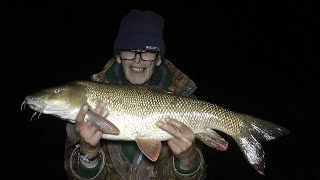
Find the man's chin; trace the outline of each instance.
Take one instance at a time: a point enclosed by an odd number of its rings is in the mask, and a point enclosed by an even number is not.
[[[146,76],[139,76],[135,75],[134,78],[132,75],[131,78],[128,78],[129,82],[133,84],[144,84],[150,79],[145,77]]]

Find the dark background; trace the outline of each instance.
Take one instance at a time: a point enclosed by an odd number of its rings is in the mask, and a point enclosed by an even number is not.
[[[33,111],[27,108],[20,113],[20,105],[27,94],[58,83],[79,79],[89,79],[92,74],[100,71],[105,63],[112,56],[113,44],[121,17],[132,8],[142,7],[151,9],[159,13],[166,19],[165,30],[165,38],[167,49],[166,57],[196,82],[198,88],[196,94],[198,98],[210,101],[230,109],[259,117],[284,126],[291,130],[291,134],[271,142],[262,142],[266,156],[266,175],[262,176],[253,170],[245,160],[239,149],[230,137],[222,134],[230,143],[227,151],[221,152],[206,147],[203,151],[208,167],[207,179],[317,179],[319,167],[316,150],[319,127],[316,118],[318,112],[315,87],[320,81],[316,79],[317,69],[315,61],[319,59],[319,53],[315,46],[318,42],[318,32],[319,18],[316,14],[317,9],[311,1],[270,4],[268,0],[263,3],[245,2],[235,4],[227,3],[198,3],[188,8],[182,7],[185,3],[177,2],[180,6],[158,1],[149,1],[149,3],[134,3],[114,5],[104,5],[99,9],[72,8],[58,9],[40,8],[6,9],[4,16],[4,32],[5,58],[1,61],[11,65],[2,65],[3,78],[9,81],[14,100],[9,96],[3,97],[10,103],[8,111],[15,116],[10,119],[10,125],[5,129],[11,133],[5,135],[9,141],[8,145],[11,153],[6,153],[10,158],[15,157],[10,168],[26,179],[67,179],[63,166],[63,156],[65,136],[65,122],[47,115],[41,115],[39,119],[35,118],[30,122]],[[20,169],[27,172],[20,174]],[[16,130],[21,126],[22,130]]]

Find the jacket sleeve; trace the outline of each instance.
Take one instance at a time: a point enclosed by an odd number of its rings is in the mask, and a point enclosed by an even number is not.
[[[175,159],[169,147],[167,146],[162,147],[164,148],[155,166],[156,179],[168,179],[189,180],[204,180],[206,176],[206,165],[201,151],[198,147],[197,149],[197,153],[198,153],[197,157],[199,162],[196,166],[194,171],[189,173],[184,173],[180,172],[175,164]]]
[[[80,149],[73,130],[74,126],[73,124],[68,123],[67,126],[67,136],[65,144],[64,161],[64,168],[66,171],[69,179],[72,180],[81,180],[88,179],[105,180],[107,176],[107,172],[105,166],[105,154],[100,148],[99,153],[99,161],[100,161],[94,171],[95,174],[90,178],[86,178],[82,175],[85,170],[81,169],[81,165],[78,163],[82,163],[79,160],[79,149]]]

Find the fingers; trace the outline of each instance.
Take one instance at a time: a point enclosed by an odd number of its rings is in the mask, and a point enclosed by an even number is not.
[[[82,126],[85,122],[84,120],[86,115],[88,111],[88,105],[84,105],[80,110],[77,115],[76,120],[75,120],[77,125],[80,126]],[[101,115],[106,118],[108,116],[109,112],[106,108],[105,110],[106,103],[105,102],[102,102],[98,103],[98,104],[94,110],[94,112]]]
[[[102,136],[102,132],[100,131],[96,128],[92,126],[88,126],[86,130],[81,132],[84,134],[81,135],[83,142],[84,142],[91,145],[92,146],[96,146],[97,144],[100,140]]]
[[[171,134],[173,136],[179,139],[188,145],[191,145],[195,138],[195,135],[191,129],[183,123],[174,119],[170,118],[166,118],[165,121],[167,123],[159,122],[157,123],[158,127],[159,127]]]
[[[190,142],[186,143],[176,138],[173,138],[169,140],[168,143],[171,148],[171,149],[175,151],[174,154],[179,154],[188,150],[188,148],[193,144]]]
[[[170,118],[166,118],[164,122],[160,122],[162,121],[157,122],[157,126],[162,129],[166,131],[174,137],[168,140],[168,144],[173,153],[180,161],[181,162],[186,162],[190,164],[190,160],[192,160],[195,158],[196,152],[195,154],[196,148],[194,143],[195,141],[195,135],[194,133],[188,126],[181,122],[175,119]]]
[[[78,135],[79,136],[81,141],[85,143],[90,145],[90,146],[94,147],[98,145],[102,136],[102,132],[95,127],[89,122],[84,122],[84,120],[82,120],[81,124],[77,124],[76,127],[76,131]]]
[[[109,110],[108,109],[104,109],[100,114],[105,118],[107,118],[107,117],[109,114]]]
[[[173,139],[171,139],[167,141],[168,145],[173,152],[173,154],[178,155],[182,153],[182,151],[179,146],[174,143]]]
[[[88,107],[89,106],[86,105],[82,106],[82,107],[78,113],[76,117],[76,124],[81,125],[84,123],[84,119],[86,114],[88,110]]]
[[[97,106],[94,110],[95,113],[99,114],[105,118],[106,120],[108,115],[109,115],[109,111],[110,110],[106,109],[106,102],[102,101],[100,101]]]
[[[102,101],[101,103],[100,101],[94,110],[94,113],[95,111],[98,115],[99,114],[105,109],[106,103]]]
[[[76,120],[76,131],[78,135],[82,140],[84,142],[89,144],[93,146],[97,144],[101,138],[102,137],[102,133],[99,129],[92,125],[89,121],[85,121],[85,118],[88,111],[88,105],[84,105],[80,110],[77,115]],[[94,112],[101,115],[106,118],[109,113],[109,111],[105,109],[106,104],[107,103],[103,102],[98,103],[98,104],[94,110]]]
[[[177,119],[169,118],[165,118],[165,121],[166,123],[171,125],[179,129],[184,126],[185,126],[182,122],[175,120]]]
[[[90,123],[90,122],[85,120],[86,116],[88,113],[88,105],[84,105],[80,110],[77,115],[75,122],[76,126],[76,132],[80,140],[80,146],[81,152],[92,157],[96,156],[97,153],[100,146],[100,140],[102,137],[102,131],[101,131]],[[94,112],[101,115],[106,118],[109,113],[105,108],[106,104],[105,102],[100,102],[102,103],[98,103],[98,104],[94,110]]]

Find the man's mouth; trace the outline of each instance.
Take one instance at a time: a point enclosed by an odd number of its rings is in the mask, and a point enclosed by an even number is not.
[[[145,69],[146,68],[135,67],[131,67],[131,70],[134,72],[139,73],[144,71]]]

